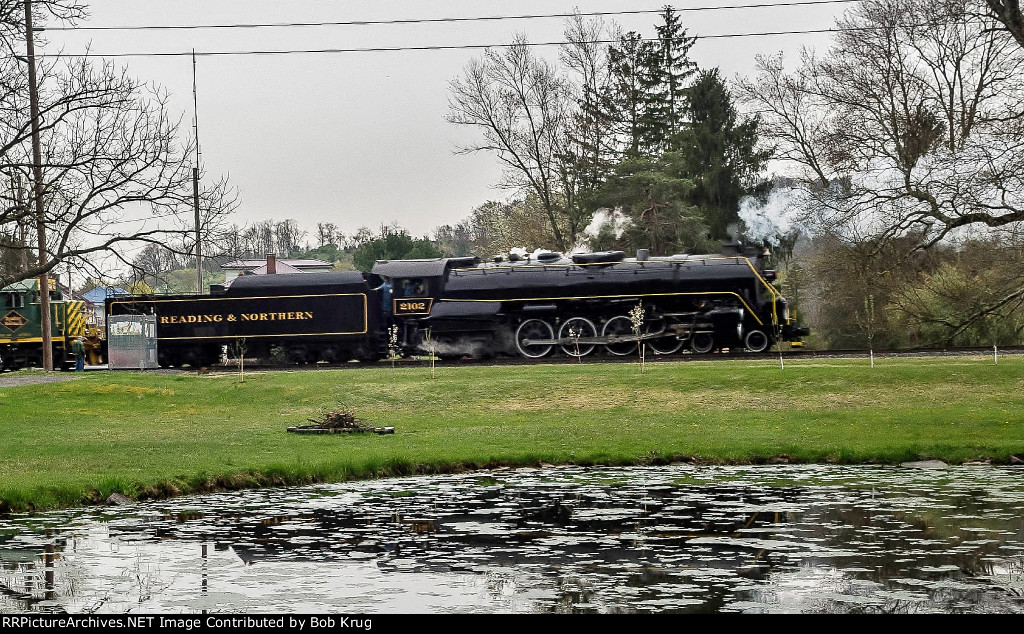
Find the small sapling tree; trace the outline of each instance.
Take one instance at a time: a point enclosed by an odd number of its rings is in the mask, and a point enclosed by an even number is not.
[[[244,383],[244,357],[247,350],[246,341],[244,337],[236,337],[231,347],[232,354],[234,355],[238,362],[239,373],[240,379],[240,383]]]
[[[424,331],[423,347],[428,353],[430,361],[430,378],[434,380],[435,376],[436,342],[432,336],[431,329],[429,328]]]
[[[395,361],[398,357],[399,352],[398,337],[399,330],[397,325],[392,325],[389,329],[389,340],[388,345],[389,357],[393,369],[395,366]]]
[[[869,349],[870,367],[874,368],[873,347],[873,340],[877,330],[877,326],[874,295],[870,294],[864,299],[864,310],[863,314],[859,320],[860,325],[867,339]]]
[[[645,359],[643,341],[643,327],[645,316],[645,311],[642,305],[642,301],[638,303],[629,313],[629,318],[631,322],[631,327],[634,333],[637,337],[638,353],[640,358],[641,374],[645,372]]]
[[[573,342],[575,353],[578,363],[582,363],[582,355],[580,354],[579,341],[583,330],[574,326],[570,326],[568,333]]]

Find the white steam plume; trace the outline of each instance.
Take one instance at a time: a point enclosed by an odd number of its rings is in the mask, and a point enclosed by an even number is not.
[[[569,253],[589,253],[591,249],[591,241],[598,236],[600,231],[608,224],[616,239],[621,238],[622,234],[633,222],[619,208],[611,209],[606,208],[597,210],[588,226],[584,229],[577,242],[571,249]]]
[[[792,189],[775,189],[770,194],[767,201],[763,204],[753,197],[745,197],[740,201],[738,215],[746,225],[748,238],[759,241],[764,239],[773,245],[779,245],[779,238],[795,229],[799,229],[805,232],[809,231],[805,224],[799,221],[798,216],[800,192]]]

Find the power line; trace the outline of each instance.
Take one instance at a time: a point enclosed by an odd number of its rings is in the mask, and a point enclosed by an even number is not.
[[[523,15],[458,17],[424,18],[377,20],[302,22],[220,24],[196,25],[155,25],[41,27],[34,30],[57,31],[176,30],[221,29],[245,29],[299,27],[388,25],[433,23],[447,23],[560,18],[572,17],[576,15],[587,17],[651,14],[661,13],[664,9],[650,9],[576,13],[531,14]],[[862,0],[794,0],[787,2],[769,2],[741,5],[729,5],[677,8],[673,7],[676,13],[683,13],[726,10],[769,8],[816,5],[846,4]]]
[[[517,44],[474,44],[345,48],[299,49],[222,51],[195,51],[194,55],[201,56],[291,55],[302,54],[374,53],[385,52],[467,50],[509,47],[515,45],[523,45],[531,47],[559,46],[571,43],[566,41],[539,42],[525,42]],[[832,28],[746,33],[699,35],[692,36],[697,40],[796,35],[803,35],[870,30],[877,27],[855,27],[851,28]],[[146,52],[73,54],[63,53],[48,55],[36,55],[54,58],[105,58],[128,57],[176,57],[193,55],[192,50],[179,52]],[[619,40],[595,40],[586,42],[592,44],[617,44]],[[644,41],[658,42],[658,38],[644,38]]]

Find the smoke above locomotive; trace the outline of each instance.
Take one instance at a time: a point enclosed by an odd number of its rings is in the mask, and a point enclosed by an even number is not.
[[[230,347],[244,341],[247,356],[283,358],[292,363],[336,362],[353,359],[373,361],[390,356],[429,353],[443,358],[513,356],[536,358],[557,354],[579,357],[595,354],[615,356],[634,354],[640,344],[655,354],[708,353],[727,348],[763,352],[779,341],[798,342],[807,331],[793,323],[786,300],[774,286],[774,272],[762,270],[759,251],[734,245],[720,254],[650,257],[643,251],[628,259],[619,251],[566,256],[556,253],[510,256],[484,262],[475,257],[377,261],[371,272],[303,273],[242,276],[206,295],[120,297],[107,301],[107,315],[150,315],[155,320],[160,366],[211,365]]]

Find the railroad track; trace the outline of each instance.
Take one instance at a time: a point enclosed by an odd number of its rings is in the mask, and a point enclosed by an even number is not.
[[[484,366],[523,366],[543,364],[556,364],[567,365],[605,363],[638,363],[637,355],[617,356],[595,354],[579,358],[562,355],[553,355],[538,359],[519,357],[501,357],[489,359],[447,359],[434,361],[435,367]],[[1014,346],[995,350],[991,347],[951,348],[923,348],[888,350],[877,350],[873,353],[876,358],[895,357],[966,356],[1016,354],[1024,354],[1024,346]],[[780,353],[718,352],[707,354],[695,354],[687,352],[670,355],[656,355],[648,353],[645,357],[645,363],[661,363],[703,361],[753,360],[777,360]],[[390,366],[391,361],[385,359],[367,363],[351,362],[347,363],[287,364],[245,363],[245,371],[344,369]],[[868,358],[872,353],[868,350],[812,350],[796,348],[782,351],[782,359],[807,358]],[[431,361],[426,357],[412,357],[394,360],[395,367],[428,366]],[[211,366],[210,371],[237,371],[237,365],[230,363]]]
[[[556,354],[538,359],[519,357],[501,357],[489,359],[447,359],[434,361],[436,367],[483,366],[523,366],[543,364],[562,364],[567,365],[605,363],[637,363],[637,355],[619,356],[596,354],[579,358]],[[905,357],[1003,355],[1024,354],[1024,345],[996,349],[990,347],[889,349],[873,351],[876,358],[894,357]],[[646,354],[645,363],[672,363],[698,361],[758,360],[776,360],[780,357],[778,351],[757,353],[731,352],[700,354],[686,352],[669,355]],[[390,366],[391,360],[385,359],[373,362],[326,363],[306,364],[245,362],[244,370],[251,371],[349,369]],[[846,358],[868,358],[872,352],[865,350],[815,350],[795,348],[781,352],[783,360],[801,358],[841,359]],[[234,372],[238,369],[235,363],[222,363],[203,368],[162,368],[147,371],[154,372]],[[431,361],[426,357],[413,357],[394,360],[395,367],[428,367]],[[93,366],[89,370],[103,370],[106,366]],[[7,372],[8,376],[18,374]]]

